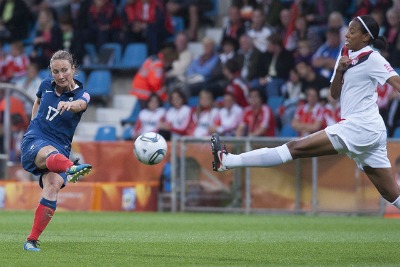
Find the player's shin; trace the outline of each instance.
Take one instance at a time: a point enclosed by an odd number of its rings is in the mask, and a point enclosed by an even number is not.
[[[40,235],[44,230],[47,226],[53,216],[56,209],[56,201],[51,201],[44,198],[42,198],[35,212],[33,224],[31,232],[27,238],[27,240],[38,240],[38,239]]]
[[[73,162],[63,155],[55,151],[50,153],[49,153],[46,158],[46,166],[51,172],[60,173],[64,172],[73,165]]]
[[[263,148],[243,153],[239,155],[234,155],[230,154],[226,158],[224,165],[229,168],[242,167],[270,167],[282,164],[289,161],[293,159],[288,148],[286,144],[278,147],[272,148]]]

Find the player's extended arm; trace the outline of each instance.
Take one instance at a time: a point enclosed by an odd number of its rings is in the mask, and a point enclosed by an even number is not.
[[[394,76],[393,76],[388,79],[387,82],[388,83],[400,93],[400,76],[396,76],[398,75]]]
[[[60,101],[57,108],[60,112],[61,114],[65,111],[70,111],[74,113],[76,113],[86,109],[87,105],[87,104],[84,100],[80,99],[70,102]]]
[[[40,98],[36,98],[36,99],[33,105],[32,110],[31,120],[33,120],[36,115],[37,112],[40,104],[41,99]]]

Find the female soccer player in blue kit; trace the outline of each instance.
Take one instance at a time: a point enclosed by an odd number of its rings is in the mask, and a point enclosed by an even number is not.
[[[88,174],[91,170],[92,166],[88,164],[80,164],[72,162],[69,157],[74,132],[90,100],[90,96],[83,87],[82,83],[73,78],[76,71],[72,55],[65,51],[60,50],[53,55],[50,61],[50,66],[52,77],[43,80],[36,94],[36,99],[33,106],[31,122],[21,142],[21,148],[22,154],[21,158],[24,169],[35,175],[40,175],[39,184],[42,189],[41,199],[35,213],[32,229],[23,247],[26,251],[41,251],[37,248],[39,236],[47,226],[56,209],[57,196],[60,189],[64,187],[67,181],[75,183],[83,175]]]
[[[350,23],[346,38],[345,46],[337,60],[335,70],[331,79],[330,93],[334,99],[340,98],[341,110],[341,121],[309,136],[296,140],[275,148],[264,148],[236,155],[231,154],[221,147],[219,136],[214,133],[211,139],[212,152],[214,156],[213,171],[224,171],[228,169],[240,167],[269,167],[281,164],[297,158],[315,157],[342,153],[346,154],[356,162],[358,167],[364,171],[380,193],[385,199],[400,209],[400,189],[392,176],[391,165],[387,156],[386,139],[387,135],[385,125],[377,107],[377,84],[389,83],[400,93],[400,77],[381,54],[371,48],[370,44],[379,49],[387,45],[386,39],[378,35],[379,27],[376,21],[369,15],[355,17]]]

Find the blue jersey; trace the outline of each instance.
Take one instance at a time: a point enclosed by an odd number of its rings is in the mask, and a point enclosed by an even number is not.
[[[64,111],[62,115],[57,108],[60,101],[64,101],[66,102],[81,99],[87,103],[90,101],[90,97],[80,82],[75,80],[78,87],[75,90],[63,93],[59,96],[55,93],[56,83],[50,78],[43,80],[36,94],[37,97],[41,99],[39,107],[36,116],[31,122],[24,137],[32,137],[38,139],[44,139],[59,146],[55,148],[61,148],[69,153],[71,149],[71,144],[75,130],[85,110],[75,113],[68,111]]]

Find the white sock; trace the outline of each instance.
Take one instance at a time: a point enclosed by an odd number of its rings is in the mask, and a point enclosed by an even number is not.
[[[395,206],[399,209],[400,209],[400,195],[396,200],[391,203],[391,204]]]
[[[275,148],[264,148],[258,149],[240,154],[239,155],[229,154],[225,158],[223,164],[229,169],[239,167],[270,167],[278,165],[289,161],[293,159],[288,148],[286,144]]]

